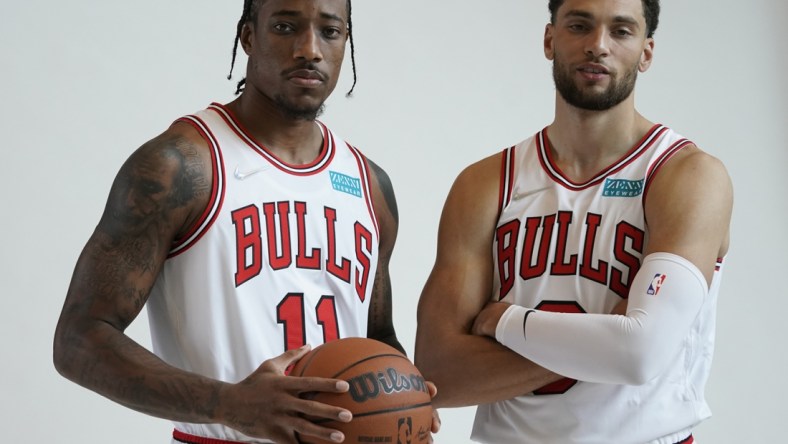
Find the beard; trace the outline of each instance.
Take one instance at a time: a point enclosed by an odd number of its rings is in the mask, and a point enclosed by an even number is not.
[[[569,104],[578,108],[591,111],[605,111],[621,103],[631,95],[634,89],[638,73],[638,64],[625,72],[623,76],[617,80],[611,76],[610,83],[606,90],[598,93],[581,89],[574,81],[575,70],[567,67],[561,63],[557,54],[553,64],[553,76],[556,89],[564,100]]]
[[[323,102],[318,106],[300,106],[288,101],[283,95],[279,94],[273,97],[274,103],[283,116],[289,119],[311,121],[315,120],[325,111],[325,105]]]

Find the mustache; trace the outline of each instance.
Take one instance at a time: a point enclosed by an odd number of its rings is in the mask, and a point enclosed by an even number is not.
[[[328,75],[319,69],[315,63],[311,62],[305,62],[297,65],[293,67],[286,69],[282,71],[282,75],[287,77],[292,75],[300,71],[309,71],[312,75],[316,76],[321,80],[325,81],[328,77]]]

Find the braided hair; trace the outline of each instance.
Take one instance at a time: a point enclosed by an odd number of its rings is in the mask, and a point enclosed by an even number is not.
[[[249,22],[256,23],[258,13],[260,4],[260,0],[244,0],[244,5],[242,15],[237,25],[237,32],[235,37],[233,46],[230,72],[227,78],[228,80],[232,79],[232,74],[237,56],[237,52],[241,34],[244,25]],[[350,97],[354,91],[357,81],[353,33],[352,30],[352,11],[351,0],[347,0],[348,18],[347,25],[351,51],[351,59],[353,75],[353,83],[346,96]],[[235,94],[239,94],[244,90],[246,82],[245,77],[238,82]]]

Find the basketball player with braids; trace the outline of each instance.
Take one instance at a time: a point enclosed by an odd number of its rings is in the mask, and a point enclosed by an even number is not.
[[[440,388],[434,406],[478,405],[472,440],[497,444],[548,443],[676,444],[693,442],[692,429],[711,414],[703,395],[714,346],[715,314],[723,258],[728,250],[732,197],[731,183],[724,165],[678,133],[639,114],[634,106],[634,89],[637,76],[652,65],[659,0],[549,0],[551,19],[544,33],[544,54],[552,61],[556,92],[554,121],[530,138],[468,167],[457,178],[446,201],[441,220],[436,263],[420,298],[415,363]]]
[[[392,298],[388,267],[398,228],[397,206],[387,174],[316,119],[336,84],[348,39],[352,40],[350,0],[246,0],[232,58],[239,44],[249,57],[245,80],[238,85],[239,98],[225,105],[214,103],[204,110],[182,118],[131,155],[115,178],[103,216],[79,258],[54,337],[54,362],[62,375],[134,410],[174,421],[173,443],[296,443],[299,434],[342,443],[343,433],[320,424],[322,420],[351,421],[350,411],[298,397],[305,392],[345,392],[349,384],[335,379],[286,376],[288,368],[313,346],[340,337],[367,336],[401,349],[392,324]],[[146,303],[155,355],[130,339],[124,331]]]

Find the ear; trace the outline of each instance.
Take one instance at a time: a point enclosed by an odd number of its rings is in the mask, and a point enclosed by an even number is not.
[[[552,24],[548,23],[545,28],[545,31],[543,43],[544,54],[547,59],[552,61],[554,59],[554,55],[553,36],[554,28]]]
[[[254,28],[251,24],[247,22],[242,27],[239,40],[242,47],[245,53],[249,56],[252,50],[254,38]]]
[[[654,47],[655,43],[653,38],[647,38],[642,52],[638,66],[639,72],[644,72],[648,70],[653,60],[654,51]]]

